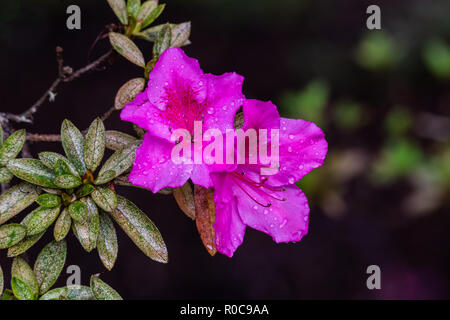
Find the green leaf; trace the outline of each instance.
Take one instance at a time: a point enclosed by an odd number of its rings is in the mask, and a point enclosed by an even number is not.
[[[1,297],[0,300],[17,300],[12,291],[13,290],[8,289],[7,288]]]
[[[65,119],[62,124],[61,133],[62,144],[69,161],[73,164],[81,178],[86,172],[86,167],[84,163],[84,154],[83,156],[84,140],[83,136],[81,133],[69,120]]]
[[[105,267],[109,270],[113,269],[118,253],[118,245],[116,231],[112,221],[106,213],[100,211],[100,221],[99,234],[97,242],[97,249],[100,259]]]
[[[94,172],[100,164],[103,158],[105,149],[105,128],[103,123],[100,118],[96,118],[92,123],[89,128],[88,132],[86,136],[84,147],[84,161],[88,169]]]
[[[169,24],[165,24],[161,29],[161,31],[159,32],[154,44],[153,49],[153,55],[154,57],[158,57],[167,49],[171,47],[171,28]]]
[[[189,44],[189,39],[191,31],[191,21],[179,24],[178,24],[171,26],[172,33],[171,36],[171,47],[181,47],[186,45]]]
[[[53,182],[55,176],[53,171],[48,168],[39,160],[33,159],[24,158],[22,159],[18,159],[10,160],[7,167],[15,176],[23,180],[39,186],[53,188],[58,188]]]
[[[94,296],[97,300],[123,300],[121,296],[112,288],[107,284],[97,277],[95,276],[91,276],[90,285],[92,291]]]
[[[428,68],[436,77],[446,79],[450,79],[450,46],[446,44],[445,40],[439,39],[433,39],[429,40],[424,49],[423,54],[426,64]]]
[[[10,188],[2,194],[0,196],[0,225],[4,223],[19,213],[30,205],[33,204],[39,195],[39,191],[37,187],[32,185],[28,183],[20,183]]]
[[[80,200],[86,205],[88,214],[86,220],[82,222],[75,221],[72,225],[73,232],[79,240],[84,249],[88,252],[92,251],[96,246],[99,230],[99,215],[97,207],[94,202],[91,198],[87,197]]]
[[[127,5],[127,11],[129,16],[135,18],[137,18],[138,13],[141,6],[141,0],[128,0]]]
[[[7,165],[8,161],[15,158],[20,152],[26,139],[26,130],[20,130],[15,132],[10,136],[6,139],[0,148],[0,164],[3,166]]]
[[[76,202],[71,203],[69,207],[68,208],[68,212],[71,218],[75,220],[75,221],[82,222],[86,220],[87,218],[88,213],[87,211],[87,207],[83,202],[79,201],[74,201]]]
[[[15,257],[13,261],[12,267],[11,274],[12,279],[11,284],[14,295],[20,300],[37,300],[39,292],[39,287],[35,276],[31,268],[25,261],[25,260],[19,257]]]
[[[80,186],[82,183],[81,179],[79,177],[68,174],[64,174],[59,176],[54,179],[54,184],[58,187],[62,188],[63,189],[72,189]]]
[[[145,86],[145,78],[135,78],[126,82],[118,91],[115,98],[115,109],[120,110],[124,108],[126,104],[132,102],[138,94],[144,90]]]
[[[51,288],[58,278],[62,270],[66,260],[67,248],[65,240],[63,240],[58,242],[54,241],[51,242],[43,248],[43,249],[39,254],[36,260],[34,267],[34,272],[36,276],[37,281],[39,285],[39,292],[41,295],[44,294]]]
[[[3,140],[4,134],[3,129],[1,123],[0,124],[0,148],[3,144]]]
[[[152,221],[134,204],[130,201],[118,195],[118,202],[117,209],[110,213],[113,218],[132,240],[147,256],[156,261],[164,263],[168,263],[168,255],[166,246],[159,231]]]
[[[128,25],[127,7],[125,3],[125,0],[107,0],[110,6],[123,25]]]
[[[134,42],[124,35],[110,31],[109,36],[110,42],[114,49],[120,54],[128,60],[133,63],[143,68],[145,67],[145,60],[143,55],[139,48],[138,48]]]
[[[55,224],[54,231],[54,237],[56,241],[60,241],[64,239],[67,235],[70,230],[72,222],[72,220],[67,208],[65,208],[61,213],[57,220]]]
[[[89,184],[84,184],[76,191],[76,195],[79,199],[87,196],[91,194],[95,189],[95,187]]]
[[[57,160],[56,164],[54,168],[54,172],[55,176],[58,176],[66,174],[71,174],[70,169],[62,160]],[[79,177],[78,173],[73,176]]]
[[[140,141],[129,145],[125,148],[115,152],[106,162],[101,169],[95,182],[96,185],[104,184],[110,181],[116,177],[120,175],[131,167],[136,157],[136,150],[142,142]],[[108,171],[113,171],[114,175],[110,172]]]
[[[60,211],[60,206],[53,208],[48,208],[40,207],[32,211],[32,216],[29,221],[27,225],[27,235],[30,236],[35,235],[44,231],[56,220]]]
[[[120,150],[132,144],[138,143],[138,139],[130,135],[117,131],[112,130],[110,131],[106,131],[106,147],[109,149],[116,151]]]
[[[0,249],[5,249],[10,247],[16,244],[21,241],[25,237],[26,233],[26,228],[20,224],[10,224],[6,225],[0,226]]]
[[[109,188],[107,187],[98,187],[92,192],[91,196],[95,203],[102,209],[107,212],[110,212],[116,209],[117,205],[117,200],[116,193]]]
[[[83,286],[73,285],[69,286],[60,288],[56,288],[49,291],[39,298],[41,300],[96,300],[92,293],[91,287]]]
[[[161,15],[165,8],[165,4],[160,4],[162,5],[159,5],[147,16],[142,24],[142,28],[145,28],[151,24]]]
[[[75,167],[67,158],[60,154],[52,152],[42,152],[38,154],[39,158],[45,166],[46,166],[50,169],[54,170],[57,165],[58,160],[59,160],[63,161],[69,170],[71,172],[66,172],[73,175],[78,176],[79,174],[76,168]]]
[[[140,8],[136,19],[137,23],[141,24],[142,25],[145,21],[151,14],[154,9],[158,6],[158,2],[155,0],[148,0],[142,4]]]
[[[43,194],[39,196],[36,200],[37,203],[42,207],[49,208],[53,208],[58,206],[61,205],[61,199],[58,195],[50,194],[46,193],[48,194]]]
[[[3,293],[4,285],[4,281],[3,272],[0,264],[0,297]],[[1,129],[1,124],[0,127]],[[0,139],[1,141],[1,136]]]
[[[14,257],[19,255],[25,252],[30,248],[37,242],[40,240],[45,233],[45,230],[40,233],[31,236],[27,236],[22,240],[13,246],[9,248],[8,249],[7,256],[10,257]],[[34,213],[30,213],[22,220],[21,225],[25,226],[26,228],[28,224]]]
[[[1,167],[0,170],[0,183],[9,183],[12,179],[15,176],[5,167]]]

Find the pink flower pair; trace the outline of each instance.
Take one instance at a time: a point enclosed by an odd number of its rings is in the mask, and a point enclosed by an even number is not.
[[[182,187],[190,178],[194,184],[209,188],[214,187],[216,207],[215,238],[217,251],[231,257],[243,240],[246,225],[269,234],[277,242],[299,241],[307,232],[309,208],[305,194],[294,184],[313,169],[322,165],[327,152],[327,143],[321,130],[314,124],[307,121],[281,118],[276,107],[273,103],[246,99],[242,93],[243,77],[231,72],[220,76],[203,73],[197,60],[187,57],[181,49],[173,48],[165,51],[150,74],[148,88],[137,96],[135,100],[126,106],[121,115],[122,120],[130,121],[147,131],[142,145],[137,151],[137,156],[129,178],[132,183],[149,189],[156,193],[166,187]],[[172,159],[172,152],[178,141],[174,141],[172,134],[176,129],[186,129],[193,137],[195,121],[201,121],[204,130],[215,129],[223,133],[234,128],[235,115],[242,106],[245,121],[242,130],[279,129],[279,171],[271,175],[261,175],[261,163],[251,164],[247,161],[243,164],[213,164],[189,162],[176,164]],[[207,148],[207,144],[200,150],[192,150],[193,155]],[[270,148],[271,142],[269,138],[267,142]]]

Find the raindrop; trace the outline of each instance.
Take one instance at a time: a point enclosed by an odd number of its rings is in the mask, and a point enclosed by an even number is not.
[[[279,228],[280,226],[280,229],[284,227],[287,223],[288,222],[287,219],[283,219],[285,220],[281,223],[283,224],[280,224]]]
[[[295,136],[291,134],[290,136],[289,134],[289,137],[292,141],[295,137]]]

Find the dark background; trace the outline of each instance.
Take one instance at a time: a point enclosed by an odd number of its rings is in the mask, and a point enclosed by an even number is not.
[[[129,198],[148,214],[161,231],[169,251],[169,262],[166,266],[150,260],[119,230],[119,256],[115,268],[109,272],[102,266],[96,252],[86,254],[73,235],[69,235],[67,265],[75,264],[81,267],[83,284],[87,284],[91,274],[97,273],[126,299],[317,299],[359,299],[450,298],[450,233],[448,229],[450,225],[450,124],[450,2],[446,0],[350,1],[315,0],[168,0],[166,10],[156,23],[192,21],[191,45],[185,48],[187,54],[198,59],[204,71],[217,74],[234,71],[245,76],[244,91],[247,97],[274,101],[284,116],[314,120],[325,130],[330,149],[325,165],[299,183],[309,198],[311,214],[309,235],[297,244],[275,244],[269,236],[248,228],[244,242],[232,259],[219,255],[211,258],[202,245],[193,222],[182,213],[171,196],[156,195],[142,190],[119,188],[119,192]],[[65,63],[75,68],[85,65],[90,46],[106,24],[118,21],[105,1],[7,0],[0,3],[0,111],[20,113],[37,100],[56,77],[55,45],[64,47]],[[33,126],[24,126],[29,132],[58,133],[62,119],[68,118],[81,128],[86,128],[94,118],[111,107],[117,89],[127,80],[141,75],[139,68],[119,58],[115,64],[104,71],[93,73],[59,88],[55,103],[45,103]],[[369,31],[366,27],[366,9],[369,4],[378,4],[382,11],[382,31]],[[77,3],[82,9],[82,31],[66,30],[66,7]],[[382,289],[371,291],[366,288],[366,267],[372,264],[381,266]],[[107,128],[132,133],[131,127],[115,114],[106,124]],[[30,146],[34,155],[43,150],[63,151],[58,143],[37,143]],[[32,263],[40,250],[53,236],[48,232],[29,252],[28,257]],[[0,252],[0,261],[8,279],[11,260]],[[148,61],[151,57],[151,43],[137,41]],[[105,39],[93,51],[94,59],[107,50],[108,43]],[[67,276],[64,272],[56,286],[63,286]]]

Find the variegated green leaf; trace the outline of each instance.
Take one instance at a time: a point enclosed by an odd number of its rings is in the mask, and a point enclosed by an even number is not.
[[[190,21],[188,22],[182,23],[171,26],[172,33],[171,42],[171,47],[181,47],[186,45],[189,43],[189,39],[191,30],[191,23]]]
[[[65,174],[71,175],[71,172],[69,167],[66,163],[61,160],[57,160],[54,170],[55,177],[56,176],[66,175]],[[78,174],[75,174],[76,177],[79,178]]]
[[[121,296],[112,288],[107,284],[97,277],[95,276],[91,276],[90,285],[92,291],[94,296],[97,300],[123,300]]]
[[[14,159],[9,161],[7,166],[9,170],[17,177],[23,180],[39,186],[53,188],[58,188],[53,182],[55,176],[53,171],[48,168],[39,160],[33,159],[24,158],[22,159]]]
[[[98,186],[92,193],[91,196],[92,198],[98,206],[102,209],[107,212],[111,212],[116,209],[117,205],[117,200],[116,193],[109,188],[107,187]]]
[[[153,55],[154,57],[158,57],[167,49],[171,47],[171,28],[169,24],[165,24],[161,29],[155,41],[153,48]]]
[[[47,193],[39,196],[36,200],[37,203],[42,207],[49,208],[53,208],[58,206],[61,205],[61,197],[57,195]]]
[[[69,160],[77,170],[78,174],[82,177],[86,171],[86,167],[84,163],[84,157],[83,153],[84,145],[84,140],[83,136],[79,130],[75,127],[73,123],[66,119],[63,122],[61,129],[61,134],[62,144],[66,154]]]
[[[118,250],[118,245],[116,231],[112,221],[108,215],[104,212],[100,212],[100,223],[99,234],[97,242],[97,249],[100,259],[105,267],[110,271],[113,267],[117,258]]]
[[[40,240],[45,233],[45,230],[40,233],[31,236],[27,236],[19,242],[13,246],[9,248],[8,249],[7,256],[10,257],[14,257],[19,255],[25,252],[30,248],[37,242]],[[27,225],[30,220],[33,217],[33,213],[29,213],[22,221],[21,224],[25,227],[27,227]]]
[[[127,7],[125,1],[126,0],[107,0],[110,6],[123,25],[128,25]]]
[[[84,249],[88,252],[92,251],[96,247],[99,230],[99,215],[97,207],[92,199],[88,197],[81,199],[86,206],[88,214],[86,220],[82,222],[78,222],[74,221],[72,225],[73,232],[79,240]]]
[[[7,191],[0,195],[0,225],[4,223],[19,213],[30,205],[33,204],[39,195],[39,191],[37,187],[32,185],[28,183],[20,183],[8,189]]]
[[[3,166],[7,165],[8,161],[15,158],[20,152],[26,139],[26,130],[20,130],[15,132],[5,140],[3,144],[0,148],[0,164]]]
[[[26,228],[20,224],[9,224],[7,225],[0,226],[0,249],[5,249],[10,247],[16,244],[26,237]]]
[[[67,208],[65,208],[61,213],[58,218],[55,224],[54,231],[54,237],[56,241],[60,241],[64,239],[67,235],[70,230],[72,222],[71,216],[70,216]]]
[[[1,167],[0,170],[0,183],[9,183],[12,179],[15,176],[5,167]]]
[[[138,139],[130,135],[117,131],[112,130],[110,131],[106,131],[106,147],[109,149],[116,151],[120,150],[132,144],[134,144],[138,143]]]
[[[49,291],[40,297],[40,300],[96,300],[92,293],[91,287],[74,285],[60,288],[56,288]]]
[[[129,16],[134,18],[136,19],[139,12],[139,10],[141,6],[141,0],[128,0],[127,5],[127,11]]]
[[[0,297],[3,293],[4,285],[4,280],[3,273],[1,265],[0,266]],[[0,132],[1,130],[1,124],[0,126]],[[2,139],[0,136],[0,140]]]
[[[115,109],[119,110],[124,109],[125,105],[133,101],[138,94],[144,90],[145,84],[145,78],[135,78],[126,82],[118,91],[115,98]]]
[[[77,199],[78,198],[82,198],[87,196],[91,194],[95,189],[95,187],[89,184],[83,184],[76,192]]]
[[[25,260],[19,257],[15,257],[13,261],[12,267],[11,274],[12,279],[11,284],[14,295],[20,300],[37,300],[39,292],[39,287],[34,273],[30,266],[27,264]]]
[[[157,8],[158,4],[158,1],[154,0],[148,0],[143,3],[140,8],[136,19],[137,23],[142,27],[144,27],[143,25],[146,21],[151,15],[153,11]]]
[[[120,196],[117,196],[118,200],[117,209],[110,213],[114,219],[133,241],[147,256],[156,261],[164,263],[168,263],[168,255],[166,246],[159,231],[152,221],[134,204],[130,201]]]
[[[89,128],[88,132],[86,136],[84,147],[84,161],[87,168],[94,172],[98,167],[102,161],[105,149],[105,128],[103,123],[101,119],[97,117],[92,123]]]
[[[152,10],[150,14],[148,14],[142,23],[142,28],[145,28],[154,22],[161,14],[164,10],[165,8],[165,4],[161,4],[156,7],[156,8]]]
[[[43,249],[39,254],[36,260],[34,267],[34,272],[36,276],[37,282],[39,286],[39,292],[41,295],[44,294],[51,288],[58,278],[61,272],[66,260],[67,248],[65,240],[63,240],[58,242],[57,241],[53,241],[46,245]]]
[[[68,174],[61,174],[63,175],[57,176],[54,180],[54,184],[58,187],[64,189],[71,189],[79,187],[82,183],[81,179],[79,177]]]
[[[115,152],[106,162],[101,169],[95,182],[96,185],[104,184],[110,181],[116,177],[120,175],[131,167],[136,157],[136,151],[139,146],[141,142],[140,142],[129,145],[125,148]],[[114,174],[114,175],[110,172],[111,170]]]
[[[0,148],[3,144],[3,140],[4,134],[3,129],[1,123],[0,124]]]
[[[145,67],[145,60],[143,55],[139,48],[138,48],[134,42],[124,35],[110,31],[109,36],[110,42],[114,49],[120,54],[128,60],[133,63],[143,68]]]
[[[42,152],[38,154],[39,159],[43,162],[42,163],[50,169],[54,170],[57,164],[58,160],[59,160],[63,161],[70,171],[69,173],[73,175],[78,176],[79,174],[76,168],[75,167],[67,158],[60,154],[52,152]]]
[[[68,212],[71,218],[78,222],[82,222],[86,220],[87,218],[88,213],[87,211],[87,207],[84,202],[78,201],[74,201],[76,202],[71,203],[68,208]]]
[[[35,235],[44,231],[56,220],[60,211],[60,206],[53,208],[48,208],[40,207],[32,211],[32,216],[27,224],[27,235],[30,236]]]

